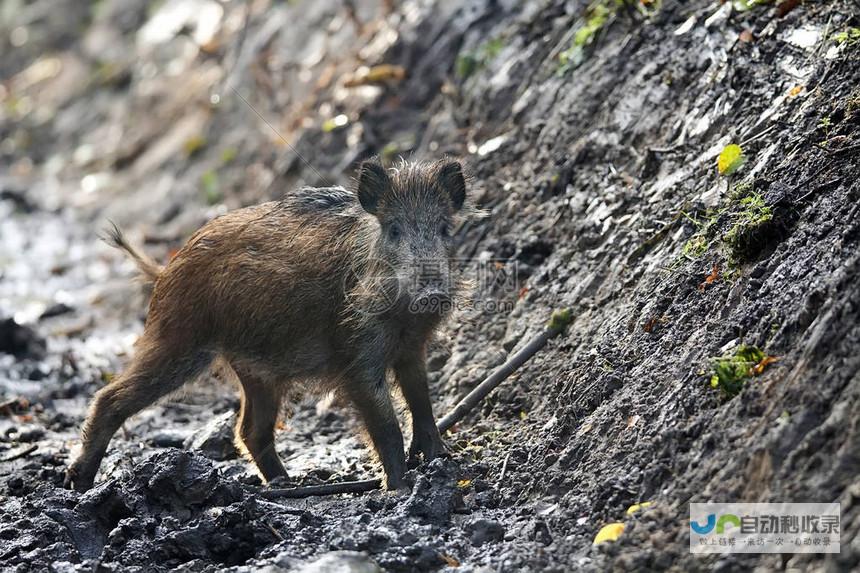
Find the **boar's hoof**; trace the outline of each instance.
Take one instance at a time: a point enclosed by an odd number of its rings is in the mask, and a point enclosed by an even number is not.
[[[390,491],[407,492],[411,489],[408,483],[404,480],[403,476],[386,476],[385,484],[386,490]]]
[[[91,472],[82,472],[76,463],[72,463],[66,470],[64,480],[64,488],[69,489],[73,489],[79,492],[84,492],[90,489],[94,482],[94,475],[86,475]]]
[[[425,463],[439,457],[447,457],[449,454],[448,448],[444,441],[437,435],[430,435],[414,436],[410,445],[408,457],[410,466],[414,467],[420,464],[419,453]]]

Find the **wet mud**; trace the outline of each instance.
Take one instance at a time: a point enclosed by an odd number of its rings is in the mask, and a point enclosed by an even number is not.
[[[254,2],[103,0],[84,9],[70,0],[4,1],[0,27],[0,489],[0,566],[9,571],[359,571],[854,570],[860,565],[860,169],[858,161],[860,46],[837,34],[860,25],[856,2],[844,1],[753,6],[704,1],[615,4],[597,27],[594,4],[552,1]],[[440,416],[545,325],[554,309],[571,307],[573,323],[445,437],[453,455],[409,471],[407,490],[292,500],[265,500],[259,479],[231,445],[238,391],[218,372],[129,420],[114,438],[93,489],[83,494],[62,489],[63,470],[73,454],[88,401],[127,361],[145,318],[146,291],[134,282],[134,266],[98,239],[110,220],[163,262],[204,222],[230,209],[272,199],[303,185],[347,184],[361,159],[435,158],[446,153],[463,157],[470,167],[473,199],[489,215],[456,230],[460,260],[495,260],[511,272],[490,293],[493,304],[459,308],[429,353],[431,392]],[[697,501],[838,501],[842,508],[842,552],[837,555],[690,555],[687,503]],[[275,444],[295,484],[307,485],[377,476],[348,408],[324,398],[306,397],[293,403]],[[779,359],[729,397],[710,385],[712,361],[742,344],[757,346]],[[719,175],[716,158],[729,142],[742,145],[747,162],[732,176]],[[596,531],[609,522],[626,523],[618,541],[592,546]],[[644,500],[653,504],[630,516],[626,509]]]

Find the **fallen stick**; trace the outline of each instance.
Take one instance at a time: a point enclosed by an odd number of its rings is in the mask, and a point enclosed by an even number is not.
[[[284,488],[265,490],[260,490],[260,495],[266,499],[289,498],[301,498],[315,496],[322,496],[346,493],[361,493],[375,490],[381,488],[382,484],[380,479],[351,481],[291,488]]]
[[[38,449],[38,444],[33,444],[29,446],[20,450],[16,453],[10,454],[0,459],[0,462],[8,462],[16,460],[25,457],[29,455]]]
[[[555,311],[545,329],[533,338],[460,401],[453,410],[436,423],[440,433],[444,433],[460,421],[471,411],[494,389],[546,345],[549,340],[563,331],[571,321],[571,313],[569,309]],[[263,490],[259,494],[267,499],[288,498],[299,498],[347,493],[361,493],[378,489],[382,486],[380,479],[371,479],[301,487]]]
[[[444,433],[461,420],[493,390],[521,366],[545,346],[549,340],[564,330],[571,320],[570,309],[565,309],[554,312],[546,328],[533,338],[521,349],[498,368],[493,373],[470,392],[445,416],[437,424],[440,433]]]

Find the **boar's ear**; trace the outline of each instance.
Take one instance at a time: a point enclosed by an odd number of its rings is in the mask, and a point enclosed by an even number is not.
[[[437,173],[437,180],[439,185],[449,196],[454,210],[457,211],[461,209],[464,203],[466,194],[466,186],[461,164],[457,161],[453,160],[444,160],[438,168]]]
[[[390,187],[391,181],[384,167],[377,160],[367,160],[362,163],[359,170],[357,195],[360,203],[364,210],[371,214],[376,214],[378,210],[382,197]]]

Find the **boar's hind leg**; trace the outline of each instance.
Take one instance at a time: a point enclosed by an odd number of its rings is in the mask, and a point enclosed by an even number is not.
[[[405,457],[402,436],[383,372],[375,375],[357,377],[346,384],[347,394],[359,412],[386,474],[386,487],[391,490],[400,488],[405,470]]]
[[[235,442],[238,449],[252,459],[267,482],[277,477],[287,477],[287,473],[275,450],[274,433],[281,402],[281,396],[277,389],[244,370],[234,368],[242,384],[242,395],[241,408],[235,431]]]
[[[111,438],[127,418],[152,404],[162,397],[180,388],[184,383],[197,375],[211,363],[213,357],[208,353],[202,352],[186,356],[168,355],[153,348],[144,348],[140,350],[126,370],[116,379],[96,393],[81,431],[82,437],[82,447],[80,455],[68,468],[65,480],[66,485],[82,492],[91,486]]]

